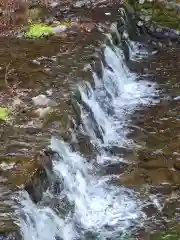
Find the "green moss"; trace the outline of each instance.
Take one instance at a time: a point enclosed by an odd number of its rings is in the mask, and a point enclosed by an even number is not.
[[[176,234],[172,235],[174,234],[168,234],[164,236],[160,239],[165,240],[178,240],[179,238]]]
[[[0,120],[5,121],[7,121],[9,118],[9,110],[7,108],[1,107],[0,108]]]
[[[31,25],[28,32],[26,34],[25,32],[25,37],[28,38],[40,39],[41,38],[47,35],[54,35],[53,29],[52,27],[41,24],[33,24],[35,25]]]
[[[161,236],[161,240],[179,240],[180,239],[180,235],[175,232],[170,232],[168,233],[162,235],[164,236]]]
[[[179,240],[180,238],[180,233],[172,229],[171,230],[163,232],[157,232],[153,234],[152,235],[152,240]]]
[[[167,14],[159,11],[155,11],[152,17],[152,20],[157,23],[163,26],[165,26],[176,29],[179,29],[180,22],[178,21],[178,17],[166,15]]]
[[[176,9],[167,9],[161,4],[156,2],[156,4],[152,2],[152,3],[146,1],[142,4],[139,3],[139,1],[135,1],[133,5],[135,9],[136,12],[141,16],[150,16],[150,18],[153,22],[158,24],[158,25],[167,27],[172,28],[178,30],[180,30],[180,15],[177,14]]]
[[[134,6],[136,10],[147,9],[151,9],[153,5],[153,4],[149,2],[144,2],[146,3],[141,4],[138,2],[137,1],[134,5]]]

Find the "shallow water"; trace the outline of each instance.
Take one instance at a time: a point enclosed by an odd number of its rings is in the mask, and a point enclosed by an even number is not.
[[[79,152],[74,152],[71,148],[69,144],[52,136],[51,144],[51,148],[59,153],[59,158],[54,163],[54,171],[58,178],[63,179],[63,190],[60,195],[54,196],[50,195],[44,197],[56,198],[56,205],[60,205],[64,198],[66,199],[65,214],[61,215],[59,211],[53,212],[51,208],[47,207],[43,207],[43,200],[40,207],[34,206],[29,210],[29,199],[22,199],[23,209],[23,213],[27,219],[21,223],[24,239],[32,238],[33,231],[33,239],[55,239],[59,238],[64,239],[119,239],[131,229],[131,231],[141,226],[146,218],[142,210],[143,203],[136,192],[125,187],[119,183],[118,185],[111,183],[113,175],[103,175],[98,173],[105,164],[113,162],[117,163],[125,161],[128,165],[128,160],[118,156],[111,156],[108,150],[106,153],[103,148],[121,147],[134,149],[136,146],[132,139],[127,139],[128,129],[128,123],[134,111],[139,107],[157,101],[153,98],[156,94],[155,84],[150,83],[145,79],[138,81],[138,76],[127,68],[123,58],[123,54],[120,49],[111,44],[102,46],[104,59],[101,63],[102,72],[100,78],[93,69],[94,89],[84,78],[84,83],[78,83],[77,88],[81,98],[80,104],[82,123],[78,129],[85,135],[89,135],[91,144],[97,149],[95,157],[89,161]],[[68,210],[68,204],[71,206]],[[42,234],[42,228],[44,229]]]
[[[36,152],[48,145],[59,153],[59,157],[53,160],[53,172],[61,182],[62,192],[54,194],[50,188],[44,194],[42,201],[37,204],[33,203],[26,192],[20,192],[15,188],[10,191],[5,177],[1,178],[7,192],[5,199],[12,197],[16,199],[17,223],[25,240],[67,240],[100,239],[105,240],[112,239],[160,239],[159,234],[164,231],[174,229],[178,232],[179,209],[179,185],[180,179],[178,167],[179,155],[179,115],[178,51],[178,47],[166,47],[158,53],[147,45],[142,48],[142,43],[129,40],[130,47],[130,61],[126,60],[122,46],[114,46],[111,34],[92,33],[87,36],[83,36],[76,46],[72,45],[76,40],[75,36],[68,37],[66,42],[55,39],[47,41],[33,42],[27,42],[14,40],[10,43],[14,46],[13,56],[8,52],[2,54],[1,58],[2,62],[12,57],[13,61],[21,56],[20,61],[11,63],[16,72],[8,81],[13,83],[13,79],[18,76],[23,79],[18,87],[23,94],[23,100],[26,104],[25,111],[19,113],[15,118],[12,126],[2,124],[1,168],[10,167],[21,158],[28,163]],[[58,102],[57,112],[44,123],[31,116],[32,105],[31,97],[44,92],[50,88],[53,92],[53,99]],[[27,176],[19,178],[12,173],[10,180],[10,186],[22,185]],[[6,90],[2,90],[4,95],[3,101],[7,104]],[[4,204],[2,218],[8,214]],[[78,114],[74,112],[74,106],[79,110]],[[12,210],[10,217],[15,216]]]

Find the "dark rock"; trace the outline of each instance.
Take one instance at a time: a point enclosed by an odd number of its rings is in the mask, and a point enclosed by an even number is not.
[[[180,158],[177,157],[173,162],[173,167],[178,171],[180,171]]]
[[[86,136],[82,134],[78,134],[77,139],[78,141],[76,151],[79,151],[83,153],[86,157],[91,156],[92,156],[92,155],[94,151],[93,144],[92,146],[91,140],[89,136]]]
[[[180,212],[179,206],[180,202],[178,199],[170,199],[172,200],[167,200],[163,207],[162,212],[168,219],[172,219],[177,216],[179,216]]]
[[[76,118],[76,123],[78,126],[82,123],[81,116],[81,111],[79,106],[77,102],[73,97],[71,100],[71,104],[73,108]]]
[[[3,233],[5,234],[0,233],[0,240],[22,240],[22,238],[20,234],[16,232],[11,232],[9,233]]]
[[[36,172],[27,183],[25,186],[25,189],[29,194],[33,202],[37,203],[37,202],[41,201],[43,194],[47,189],[49,185],[48,181],[48,177],[45,170],[41,169],[43,170],[38,169]]]
[[[127,62],[130,58],[130,51],[128,42],[124,40],[122,43],[122,49],[124,53],[125,59]]]
[[[37,134],[42,131],[41,130],[40,128],[32,127],[27,127],[26,130],[27,134],[34,135],[32,134]]]
[[[110,174],[108,175],[113,174],[114,174],[118,175],[122,173],[127,169],[128,165],[128,163],[122,162],[118,163],[106,164],[103,168],[103,172],[104,170],[105,174]]]
[[[159,215],[160,214],[158,209],[157,206],[156,207],[153,203],[149,203],[145,205],[142,209],[143,213],[144,212],[148,218],[152,217],[156,215]]]
[[[50,149],[45,149],[47,150],[41,151],[41,152],[37,154],[36,159],[38,163],[39,163],[42,168],[51,172],[52,172],[53,168],[52,160],[54,156],[57,153],[55,152],[54,151]]]
[[[55,236],[55,239],[58,240],[64,240],[59,236]]]
[[[134,9],[130,11],[134,19],[134,23],[136,23],[136,27],[134,27],[134,29],[138,29],[141,34],[154,38],[157,38],[158,40],[175,41],[180,41],[179,22],[179,8],[178,4],[174,3],[174,4],[170,1],[165,1],[159,0],[150,2],[148,1],[144,1],[144,3],[139,3],[139,1],[133,1],[129,0],[125,4],[126,11],[129,12],[129,8]],[[133,23],[130,25],[133,26]]]
[[[51,175],[53,174],[53,165],[52,163],[53,157],[57,156],[57,152],[54,151],[50,149],[47,149],[37,154],[35,158],[37,163],[37,167],[34,173],[26,183],[25,185],[25,189],[29,194],[33,202],[37,203],[37,202],[41,201],[43,194],[52,183],[51,179]],[[53,188],[55,189],[55,192],[60,192],[60,188],[56,181],[52,184],[54,184]]]
[[[168,27],[159,26],[151,23],[145,23],[144,25],[146,28],[148,33],[152,35],[152,36],[157,38],[160,39],[166,39],[174,41],[180,41],[180,32],[176,30],[172,29]]]
[[[42,170],[41,171],[37,171],[36,176],[33,176],[33,179],[32,179],[26,184],[25,189],[29,194],[31,198],[34,203],[37,203],[42,200],[43,194],[49,187],[50,189],[54,195],[59,195],[61,192],[63,188],[63,180],[61,179],[57,179],[55,175],[48,176],[46,172]]]
[[[104,131],[104,129],[97,123],[94,113],[89,105],[84,101],[83,100],[81,96],[81,93],[78,91],[77,90],[75,97],[76,101],[81,105],[88,114],[90,119],[91,119],[92,127],[92,128],[94,131],[98,139],[100,139],[103,143],[104,141],[103,137]],[[87,85],[89,84],[85,85],[85,90],[87,94],[87,95],[90,99],[91,95],[91,90],[89,86]]]
[[[52,187],[53,193],[56,195],[60,194],[63,188],[63,180],[59,180],[57,179],[53,182]]]

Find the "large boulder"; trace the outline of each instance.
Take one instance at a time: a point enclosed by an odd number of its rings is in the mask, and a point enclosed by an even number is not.
[[[52,172],[52,163],[53,151],[48,150],[38,153],[33,159],[29,158],[11,157],[11,161],[10,159],[6,159],[6,164],[7,162],[9,163],[5,166],[5,162],[2,162],[0,166],[1,166],[1,172],[3,176],[7,178],[8,184],[9,186],[17,188],[25,189],[29,194],[32,200],[36,203],[42,199],[43,193],[45,191],[46,191],[50,184],[51,184],[49,180],[49,176]],[[7,166],[11,166],[12,167],[5,167]]]

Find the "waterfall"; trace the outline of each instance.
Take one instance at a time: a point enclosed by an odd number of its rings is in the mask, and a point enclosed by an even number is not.
[[[89,136],[93,145],[98,146],[99,150],[93,161],[89,161],[79,152],[73,151],[69,143],[63,141],[63,139],[52,136],[50,147],[60,155],[53,163],[53,170],[56,176],[63,181],[63,189],[60,194],[54,195],[49,189],[45,194],[45,199],[47,198],[50,204],[47,207],[43,201],[36,205],[30,199],[27,193],[23,192],[19,193],[19,199],[21,210],[20,226],[24,240],[81,240],[100,239],[98,240],[118,239],[131,230],[142,225],[147,216],[141,210],[141,202],[135,191],[126,188],[121,185],[117,178],[116,184],[112,183],[112,175],[102,176],[94,162],[98,162],[100,166],[104,164],[106,160],[119,162],[123,160],[118,157],[114,158],[106,155],[103,150],[104,147],[112,146],[116,146],[120,147],[125,145],[131,147],[134,141],[127,139],[128,129],[128,120],[139,105],[147,105],[152,102],[155,94],[155,85],[145,80],[139,81],[138,75],[130,71],[127,66],[123,50],[114,45],[110,35],[108,37],[109,41],[102,46],[103,58],[101,62],[102,73],[100,77],[92,66],[92,73],[94,84],[94,88],[85,80],[77,85],[77,89],[81,97],[80,103],[82,124],[83,133]],[[139,49],[136,47],[136,43],[129,40],[132,47],[130,47],[130,58],[134,59],[139,59],[140,55]],[[144,56],[144,48],[141,56]],[[50,206],[54,201],[54,207]]]

